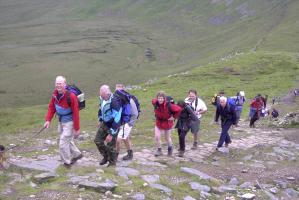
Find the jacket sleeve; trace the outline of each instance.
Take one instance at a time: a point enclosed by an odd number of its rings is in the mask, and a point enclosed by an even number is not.
[[[79,111],[79,107],[77,97],[75,94],[71,93],[70,94],[71,102],[71,106],[73,118],[74,128],[76,131],[80,129]]]
[[[173,117],[177,119],[179,117],[180,113],[182,110],[183,109],[179,106],[174,104],[172,104],[170,105],[171,109],[172,113],[173,111]]]
[[[153,99],[152,100],[152,104],[154,107],[157,103],[157,99],[155,98]]]
[[[198,117],[196,116],[193,110],[190,106],[188,106],[186,107],[188,112],[190,116],[192,121],[199,121]]]
[[[45,117],[46,122],[47,121],[51,121],[53,117],[56,112],[56,111],[54,103],[54,98],[52,97],[49,103],[48,107],[48,111]]]
[[[220,110],[218,104],[216,108],[215,118],[215,122],[218,122],[220,114]]]
[[[122,112],[120,100],[117,98],[113,97],[111,101],[111,108],[113,113],[112,116],[113,114],[113,119],[114,119],[112,123],[111,131],[114,136],[113,132],[114,133],[117,132],[119,128],[121,125],[121,112]]]

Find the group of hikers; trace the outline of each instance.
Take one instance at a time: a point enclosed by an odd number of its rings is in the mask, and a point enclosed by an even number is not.
[[[123,84],[117,84],[113,93],[108,85],[102,85],[99,89],[98,129],[94,141],[99,151],[103,158],[99,162],[100,166],[108,163],[108,166],[115,166],[117,161],[121,146],[123,140],[128,153],[121,159],[126,160],[133,160],[133,154],[131,138],[131,132],[139,116],[140,110],[140,106],[137,98],[133,95],[126,91]],[[172,97],[168,96],[163,91],[159,91],[156,96],[152,101],[155,117],[155,128],[154,128],[156,148],[154,155],[159,156],[163,155],[161,140],[161,135],[164,135],[167,146],[167,155],[172,157],[173,149],[173,143],[171,137],[171,133],[174,126],[177,130],[179,138],[179,157],[183,157],[186,147],[185,141],[186,135],[190,130],[193,135],[193,141],[192,150],[196,150],[199,142],[200,123],[202,115],[207,112],[207,107],[203,100],[199,97],[196,90],[191,89],[184,100],[175,103]],[[80,134],[79,110],[86,105],[82,99],[82,94],[73,91],[77,89],[67,84],[65,77],[61,76],[57,76],[55,82],[55,87],[50,101],[45,119],[44,127],[48,128],[55,113],[59,117],[58,130],[60,134],[59,147],[60,156],[65,166],[69,167],[84,156],[74,143],[74,139]],[[239,91],[235,97],[225,97],[224,91],[221,91],[213,97],[211,103],[216,107],[215,118],[215,124],[221,119],[221,132],[216,149],[219,150],[224,144],[226,148],[232,142],[228,132],[232,125],[238,126],[243,107],[246,100],[244,91]],[[266,105],[267,97],[265,98],[261,95],[257,95],[250,104],[250,127],[254,127],[254,122],[260,118],[263,109]]]

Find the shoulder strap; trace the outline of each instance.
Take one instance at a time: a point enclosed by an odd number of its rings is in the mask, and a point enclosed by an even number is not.
[[[68,106],[71,107],[71,100],[70,93],[67,89],[66,91],[66,95],[67,101]]]
[[[195,109],[194,110],[198,109],[197,108],[198,102],[198,96],[195,101]]]

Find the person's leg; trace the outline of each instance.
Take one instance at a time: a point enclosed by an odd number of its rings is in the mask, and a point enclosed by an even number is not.
[[[217,146],[219,148],[223,146],[223,144],[225,141],[227,137],[228,133],[228,129],[230,128],[231,124],[232,123],[223,122],[221,125],[222,129],[221,133]]]
[[[187,132],[185,131],[180,130],[182,129],[178,129],[179,139],[179,143],[180,147],[179,152],[179,157],[183,157],[185,150],[185,138],[187,134]]]
[[[107,143],[107,152],[109,164],[108,166],[115,166],[116,164],[116,147],[117,135],[115,136],[113,136],[111,141]]]
[[[236,112],[236,127],[238,125],[240,118],[241,114],[241,110],[239,109],[237,109]]]
[[[229,147],[227,146],[232,142],[230,137],[229,132],[228,132],[232,124],[232,121],[227,121],[226,126],[225,124],[225,128],[228,130],[226,131],[227,133],[225,140],[225,147]]]
[[[191,121],[190,125],[191,127],[191,132],[193,135],[193,146],[191,148],[192,150],[196,150],[198,145],[199,139],[200,123],[200,121]]]
[[[132,127],[128,125],[130,124],[125,124],[124,129],[124,140],[123,140],[126,146],[127,150],[127,155],[123,157],[123,160],[132,160],[133,158],[132,144],[130,138],[130,136],[132,128]]]
[[[156,126],[155,127],[155,141],[157,149],[156,154],[155,152],[155,156],[159,156],[162,155],[161,142],[161,135],[162,133],[160,129]]]
[[[107,150],[106,146],[104,142],[108,134],[108,130],[106,126],[103,123],[99,128],[98,130],[95,138],[94,141],[100,153],[103,157],[102,161],[100,161],[100,165],[106,164],[108,161],[108,157]]]
[[[59,123],[60,137],[59,146],[59,150],[60,156],[65,165],[70,165],[71,163],[72,156],[71,155],[70,144],[72,140],[72,130],[73,126],[72,122],[69,122],[65,123]]]
[[[165,141],[166,139],[168,146],[168,156],[171,156],[173,151],[173,145],[171,137],[171,129],[169,130],[164,130]]]

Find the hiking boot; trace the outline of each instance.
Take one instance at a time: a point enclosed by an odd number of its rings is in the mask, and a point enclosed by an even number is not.
[[[63,167],[67,167],[65,168],[70,169],[72,165],[73,164],[64,163],[63,165],[65,166]]]
[[[183,157],[184,156],[184,152],[186,151],[180,150],[178,156],[179,157]]]
[[[198,143],[196,142],[194,142],[192,148],[191,146],[191,150],[196,150],[198,145]]]
[[[71,160],[71,164],[73,164],[78,160],[82,158],[83,156],[81,153],[80,155],[75,158],[74,158]]]
[[[108,159],[105,155],[103,158],[99,163],[101,165],[103,165],[107,163],[108,161]]]
[[[116,166],[116,162],[112,161],[114,162],[109,161],[109,165],[108,163],[107,167],[111,167]]]
[[[163,155],[162,150],[161,148],[158,148],[154,155],[157,157]]]
[[[132,150],[128,150],[127,153],[127,155],[123,157],[123,160],[132,160],[133,158],[133,151]]]
[[[168,148],[168,152],[167,156],[172,156],[173,150],[172,146],[169,146]]]

